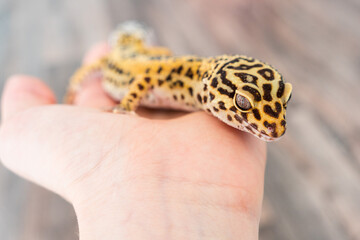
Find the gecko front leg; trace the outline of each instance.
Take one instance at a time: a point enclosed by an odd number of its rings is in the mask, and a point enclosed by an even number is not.
[[[139,105],[142,98],[146,95],[148,91],[152,86],[152,84],[151,77],[147,75],[140,75],[136,76],[134,81],[132,82],[126,95],[121,99],[120,103],[113,108],[113,113],[118,113],[135,114],[135,111]]]

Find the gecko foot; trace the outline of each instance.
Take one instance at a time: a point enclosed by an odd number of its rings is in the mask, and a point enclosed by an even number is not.
[[[121,107],[117,106],[116,106],[112,108],[112,112],[116,114],[120,114],[133,115],[133,116],[138,115],[134,112],[136,111],[129,111]]]

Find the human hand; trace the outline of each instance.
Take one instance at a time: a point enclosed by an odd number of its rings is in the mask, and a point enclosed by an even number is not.
[[[100,109],[115,105],[113,101],[101,90],[100,79],[93,79],[87,82],[75,99],[76,106],[57,105],[53,92],[38,79],[24,76],[14,76],[7,82],[2,98],[2,111],[3,121],[0,131],[0,156],[4,165],[18,174],[59,194],[73,204],[79,223],[80,239],[167,239],[257,239],[262,199],[266,150],[265,143],[245,133],[229,127],[213,117],[203,112],[192,113],[172,119],[157,119],[141,117],[108,113]],[[105,52],[106,47],[100,45],[91,51],[85,61],[89,62],[97,58]]]

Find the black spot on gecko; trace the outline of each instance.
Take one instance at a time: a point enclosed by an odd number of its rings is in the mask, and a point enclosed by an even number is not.
[[[179,85],[180,87],[184,87],[184,85],[183,81],[179,80],[178,80],[174,82],[174,85]]]
[[[277,93],[277,97],[280,98],[283,96],[284,92],[285,85],[284,84],[281,80],[279,83],[279,87]]]
[[[167,81],[171,81],[172,77],[171,75],[173,74],[171,72],[166,78],[165,80]]]
[[[267,122],[269,121],[264,121],[263,125],[267,128],[270,126],[273,126]]]
[[[278,102],[275,102],[275,105],[276,111],[280,113],[282,109],[281,106],[282,105]]]
[[[159,78],[158,82],[158,86],[161,86],[164,82],[164,80],[160,80]]]
[[[144,78],[145,82],[150,83],[151,78],[150,77],[146,77]]]
[[[227,118],[229,121],[232,121],[232,118],[228,113]]]
[[[217,74],[220,74],[227,65],[238,62],[241,58],[239,57],[240,58],[236,58],[232,60],[227,62],[223,65],[222,65],[218,71],[217,70]],[[221,60],[222,60],[222,58],[218,59]]]
[[[220,110],[215,107],[213,107],[213,108],[215,112],[220,112],[218,111]]]
[[[226,73],[227,72],[223,71],[220,76],[221,80],[223,84],[229,87],[234,91],[237,89],[236,85],[234,85],[231,81],[226,78]]]
[[[114,67],[114,65],[110,62],[108,62],[107,66],[109,69],[113,69]]]
[[[143,85],[139,83],[138,86],[139,90],[143,90],[144,88],[144,86]]]
[[[219,108],[223,110],[227,110],[226,106],[225,108],[225,103],[223,101],[219,101],[218,104],[219,104]]]
[[[260,64],[256,64],[252,65],[241,64],[240,66],[228,66],[229,69],[242,70],[247,70],[258,67],[262,67],[264,65]]]
[[[191,78],[189,79],[193,79],[193,73],[191,68],[189,68],[185,75],[185,76]]]
[[[255,134],[254,130],[250,127],[248,126],[246,126],[246,129],[253,134]]]
[[[184,100],[185,98],[185,97],[182,93],[181,95],[181,99]]]
[[[258,73],[267,80],[271,81],[274,80],[274,74],[273,70],[272,70],[268,68],[266,68],[259,70]]]
[[[237,121],[241,124],[242,124],[243,120],[242,119],[239,115],[235,114],[235,116],[234,116]]]
[[[131,93],[131,96],[135,98],[137,98],[137,94],[135,93]]]
[[[207,103],[207,96],[204,96],[203,98],[203,102],[206,103]]]
[[[189,86],[188,90],[191,96],[193,96],[193,89],[190,87]]]
[[[199,77],[200,76],[200,72],[199,67],[196,71],[196,73]]]
[[[261,120],[261,116],[258,109],[256,108],[252,110],[253,113],[255,118],[258,120]]]
[[[263,84],[263,88],[264,92],[263,99],[270,102],[271,101],[272,101],[271,91],[272,89],[272,85],[270,84]]]
[[[109,63],[108,66],[109,69],[113,70],[119,74],[123,74],[123,70],[117,67],[115,64]]]
[[[247,73],[243,73],[242,72],[238,73],[234,73],[234,75],[238,77],[243,81],[241,82],[248,83],[252,83],[256,85],[257,83],[258,77],[255,76]]]
[[[131,83],[136,79],[133,77],[129,80],[129,84],[133,84]]]
[[[282,126],[286,126],[286,121],[284,120],[282,120],[281,123]]]
[[[264,112],[274,118],[279,118],[279,114],[281,113],[281,104],[277,102],[275,104],[275,111],[272,109],[270,105],[265,105],[263,109],[264,109]]]
[[[215,95],[210,92],[209,95],[210,99],[210,103],[215,97]]]
[[[173,99],[177,101],[177,96],[175,95],[173,95]]]
[[[207,84],[204,84],[203,92],[204,91],[208,90],[207,89]]]
[[[202,103],[202,98],[200,94],[197,94],[197,98],[200,103]]]
[[[237,111],[236,107],[234,106],[233,106],[228,109],[236,113]]]
[[[181,64],[181,66],[177,68],[176,72],[177,74],[181,74],[182,69],[183,71],[183,67]]]
[[[218,87],[218,92],[221,94],[229,96],[231,98],[233,98],[235,94],[235,91],[231,92],[229,92],[229,91],[225,89],[220,87],[219,89]]]
[[[158,74],[160,74],[163,69],[162,66],[160,66],[157,71]]]
[[[247,113],[242,112],[241,115],[244,121],[245,119],[246,123],[248,121],[247,114]]]
[[[266,121],[264,121],[264,126],[271,132],[271,136],[273,137],[277,137],[278,135],[276,131],[276,123],[273,123],[271,124]]]
[[[147,74],[150,72],[150,68],[147,68],[145,71],[146,75]]]
[[[253,123],[251,123],[250,126],[255,129],[257,130],[258,128],[257,124]]]
[[[254,96],[254,100],[257,101],[261,101],[261,96],[258,90],[256,90],[256,89],[249,86],[244,86],[242,89],[249,92]]]
[[[218,81],[216,77],[212,79],[211,86],[215,88],[217,87],[218,83]]]

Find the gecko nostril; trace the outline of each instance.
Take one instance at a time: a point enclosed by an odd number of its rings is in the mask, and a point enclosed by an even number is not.
[[[272,132],[270,133],[274,132],[274,128],[270,126],[267,127],[267,128],[269,132]]]

